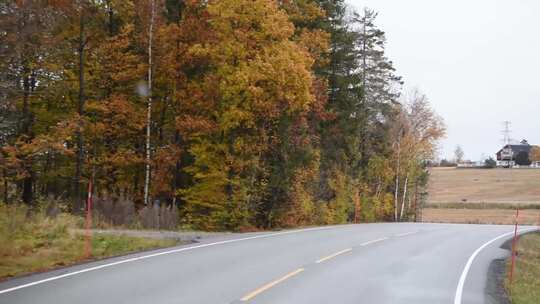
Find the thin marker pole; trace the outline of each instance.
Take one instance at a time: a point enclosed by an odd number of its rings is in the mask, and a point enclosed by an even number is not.
[[[511,266],[509,276],[509,280],[510,284],[512,284],[515,265],[516,254],[517,238],[518,238],[517,231],[518,225],[519,209],[516,209],[515,224],[514,236],[512,242],[512,247]],[[511,293],[511,288],[510,291]]]

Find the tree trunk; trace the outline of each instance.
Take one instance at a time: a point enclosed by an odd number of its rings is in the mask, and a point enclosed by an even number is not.
[[[8,194],[9,196],[8,187],[7,170],[5,169],[3,169],[4,183],[4,194],[3,192],[4,199],[4,203],[7,204],[8,204],[8,198],[9,200]]]
[[[41,193],[43,196],[47,196],[49,191],[49,179],[47,176],[49,172],[51,165],[51,155],[52,151],[48,150],[46,154],[45,164],[43,168],[43,171],[42,175],[47,179],[44,180],[46,180],[41,187]]]
[[[362,45],[362,71],[363,69],[362,78],[362,85],[365,91],[366,86],[366,82],[367,62],[367,44],[366,46],[367,40],[367,32],[366,30],[367,26],[365,22],[366,18],[366,10],[364,10],[363,32]]]
[[[23,83],[23,103],[22,112],[23,116],[21,129],[21,133],[28,136],[30,135],[31,116],[29,108],[30,86],[30,71],[26,66],[22,69],[24,70]],[[29,140],[29,138],[26,139]]]
[[[164,131],[165,121],[167,114],[167,109],[169,106],[170,102],[169,98],[166,98],[161,100],[162,105],[160,110],[159,119],[157,123],[157,141],[158,145],[162,145],[164,142]]]
[[[418,180],[415,184],[414,189],[414,197],[413,202],[414,208],[413,206],[415,213],[415,218],[414,220],[416,223],[419,217],[418,199]]]
[[[399,184],[400,164],[400,138],[398,138],[398,144],[397,142],[398,150],[397,156],[396,175],[395,182],[394,201],[394,221],[398,222],[398,200]]]
[[[177,206],[177,191],[179,184],[180,171],[181,169],[180,157],[176,160],[175,165],[175,170],[173,175],[172,186],[172,206],[176,208]],[[175,133],[175,137],[174,141],[176,146],[179,147],[181,139],[180,138],[180,134],[178,130],[176,130]]]
[[[145,172],[144,195],[144,204],[148,206],[149,200],[149,193],[150,179],[151,169],[150,165],[151,155],[151,144],[150,140],[151,132],[151,126],[152,98],[152,46],[153,32],[155,9],[155,1],[151,0],[151,12],[149,29],[148,38],[148,91],[147,114],[146,143],[146,157]]]
[[[24,140],[29,144],[32,136],[30,131],[31,127],[32,119],[29,107],[29,100],[31,89],[30,70],[25,63],[23,82],[23,107],[22,111],[23,113],[22,132],[25,136]],[[32,168],[31,159],[27,159],[24,168],[26,175],[23,180],[22,184],[23,188],[22,193],[22,200],[26,205],[31,205],[33,200],[33,175]]]
[[[72,211],[77,214],[83,212],[83,207],[81,193],[81,189],[82,167],[84,159],[84,141],[82,120],[84,112],[85,95],[84,88],[84,61],[85,39],[85,32],[84,9],[81,5],[80,11],[79,48],[78,46],[79,58],[79,90],[78,103],[79,125],[77,132],[77,150],[76,169],[74,183],[74,193],[75,199]]]
[[[109,35],[111,37],[115,36],[114,35],[114,31],[113,20],[114,12],[112,6],[112,4],[110,0],[108,0],[107,2],[106,0],[108,19],[108,25],[107,23]]]
[[[405,208],[405,203],[407,194],[407,190],[408,182],[409,173],[407,173],[406,176],[404,183],[404,187],[402,201],[400,213],[400,222],[403,218],[403,216]]]
[[[33,173],[31,169],[32,168],[26,168],[27,174],[29,174],[29,176],[24,178],[23,182],[23,186],[22,199],[25,204],[30,205],[32,204],[33,198]]]

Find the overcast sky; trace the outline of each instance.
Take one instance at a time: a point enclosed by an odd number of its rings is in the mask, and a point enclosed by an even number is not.
[[[357,10],[368,7],[379,12],[378,24],[387,36],[387,54],[394,63],[399,75],[403,76],[406,87],[419,87],[429,98],[434,108],[445,120],[448,130],[447,138],[441,142],[441,156],[452,158],[454,148],[459,144],[464,148],[466,158],[477,160],[484,154],[491,156],[501,147],[503,120],[512,121],[512,138],[519,140],[526,138],[532,144],[540,144],[540,0],[346,0]]]

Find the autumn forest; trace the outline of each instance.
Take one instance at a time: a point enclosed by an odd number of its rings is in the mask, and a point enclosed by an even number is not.
[[[0,2],[0,202],[36,208],[53,200],[68,213],[83,214],[88,193],[92,193],[101,217],[120,224],[119,205],[136,218],[155,205],[172,214],[173,226],[209,230],[246,230],[376,221],[408,221],[418,219],[428,177],[425,164],[436,154],[437,142],[445,133],[444,124],[420,89],[404,88],[403,81],[386,52],[386,35],[377,22],[377,11],[350,8],[343,0],[26,0]]]

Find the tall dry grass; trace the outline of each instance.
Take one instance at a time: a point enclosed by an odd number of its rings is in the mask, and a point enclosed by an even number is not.
[[[170,246],[177,244],[177,240],[149,239],[119,235],[94,235],[91,240],[91,248],[90,257],[86,257],[85,246],[85,236],[75,232],[83,226],[84,219],[62,212],[50,215],[51,208],[35,208],[31,211],[24,205],[8,205],[0,203],[0,278],[9,277],[25,273],[49,269],[78,262],[88,258],[99,258],[123,254],[135,251]]]
[[[506,286],[509,291],[512,304],[536,304],[540,303],[540,232],[523,235],[518,242],[518,256],[516,262],[516,267],[514,273],[514,279],[511,285],[508,281],[506,281]]]

